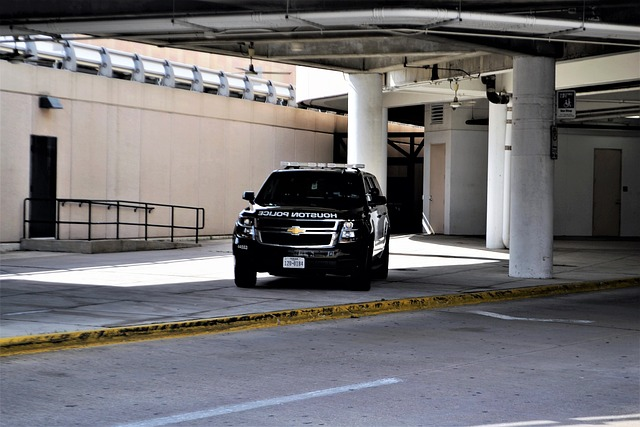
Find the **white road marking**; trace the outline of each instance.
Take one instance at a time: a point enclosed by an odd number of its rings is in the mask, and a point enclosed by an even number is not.
[[[53,310],[51,309],[42,309],[40,310],[34,310],[18,312],[6,313],[5,312],[4,316],[9,316],[22,315],[29,314],[40,313],[49,312]]]
[[[632,422],[640,420],[640,413],[636,414],[604,416],[580,417],[571,418],[571,425],[573,425],[575,421],[581,422],[596,422],[599,424],[613,426],[613,425],[620,426],[625,426],[638,425],[636,424],[628,424],[623,421],[630,421]],[[512,422],[491,424],[474,425],[473,427],[522,427],[545,426],[551,426],[560,424],[560,422],[548,420],[533,420],[529,421]],[[617,423],[614,421],[621,421],[624,423]],[[567,425],[566,423],[562,423],[562,425]]]
[[[634,413],[636,414],[620,415],[604,416],[582,417],[572,418],[572,420],[581,421],[586,421],[588,422],[593,421],[602,422],[606,421],[625,420],[640,420],[640,413]]]
[[[514,422],[491,424],[475,425],[472,427],[523,427],[544,426],[550,426],[559,424],[558,422],[547,420],[533,420],[531,421]]]
[[[521,317],[516,317],[495,313],[484,311],[471,311],[471,313],[503,320],[513,320],[524,321],[543,322],[563,323],[582,324],[589,324],[594,323],[594,321],[586,320],[560,319],[529,318]]]
[[[398,383],[403,381],[396,378],[386,378],[375,381],[349,385],[333,388],[320,390],[299,394],[279,397],[240,404],[223,406],[206,410],[198,411],[171,416],[152,419],[127,424],[123,424],[117,427],[154,427],[209,418],[222,415],[250,410],[265,407],[278,405],[327,396]]]

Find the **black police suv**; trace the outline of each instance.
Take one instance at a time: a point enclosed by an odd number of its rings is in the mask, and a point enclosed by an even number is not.
[[[233,238],[233,252],[235,259],[235,282],[238,287],[246,288],[256,286],[256,272],[266,272],[278,276],[298,276],[326,274],[349,276],[350,289],[364,291],[370,290],[371,279],[385,279],[388,273],[389,251],[389,221],[386,200],[374,175],[362,170],[365,165],[354,165],[283,162],[283,168],[272,172],[258,193],[247,191],[243,193],[243,199],[250,202],[250,206],[241,212],[235,226]]]

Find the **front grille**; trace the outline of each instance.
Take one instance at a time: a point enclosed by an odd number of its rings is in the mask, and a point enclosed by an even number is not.
[[[260,229],[281,229],[285,230],[295,226],[306,229],[313,229],[313,231],[322,230],[335,230],[336,228],[337,222],[333,220],[316,220],[294,219],[266,218],[258,218],[257,223],[257,227]]]
[[[332,244],[333,233],[329,233],[313,234],[307,233],[295,235],[286,232],[276,232],[268,231],[268,232],[259,232],[261,243],[267,244],[287,246],[327,246]]]
[[[262,244],[285,246],[300,247],[323,246],[330,246],[334,242],[334,238],[337,234],[339,222],[334,220],[316,220],[294,219],[270,218],[259,218],[257,222],[258,239]]]
[[[338,266],[338,262],[334,259],[323,259],[311,258],[307,258],[306,262],[310,268],[317,268],[334,269]]]

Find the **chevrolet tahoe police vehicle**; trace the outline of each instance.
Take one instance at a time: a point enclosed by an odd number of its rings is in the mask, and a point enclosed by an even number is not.
[[[242,198],[251,204],[240,213],[234,229],[233,244],[235,284],[239,287],[246,288],[256,286],[256,272],[267,272],[276,276],[297,276],[330,274],[348,276],[350,289],[368,292],[372,279],[385,279],[388,273],[389,251],[389,221],[385,197],[375,176],[362,170],[364,165],[351,165],[328,163],[312,163],[282,162],[282,168],[271,173],[257,194],[252,191],[245,191]]]

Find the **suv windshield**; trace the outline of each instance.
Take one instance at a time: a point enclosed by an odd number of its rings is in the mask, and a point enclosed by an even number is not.
[[[307,206],[348,209],[364,205],[365,193],[362,177],[358,174],[332,170],[319,171],[301,170],[274,172],[265,183],[256,198],[256,203],[263,206]]]

